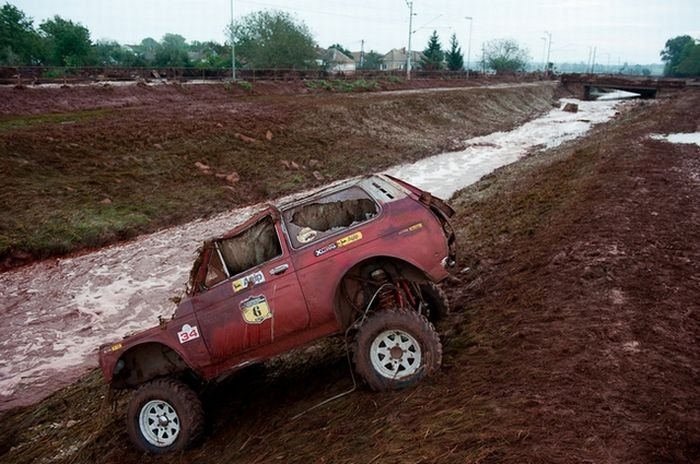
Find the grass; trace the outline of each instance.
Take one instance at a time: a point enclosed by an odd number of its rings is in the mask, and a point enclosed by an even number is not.
[[[335,92],[352,92],[378,90],[379,88],[379,83],[374,80],[368,80],[362,79],[351,81],[336,79],[331,79],[327,80],[312,80],[304,81],[306,86],[311,89],[317,89]]]
[[[143,233],[247,204],[256,203],[341,178],[374,171],[452,148],[446,141],[506,129],[533,116],[533,107],[548,110],[552,87],[489,91],[484,91],[488,98],[472,92],[429,95],[385,96],[363,99],[337,94],[303,98],[229,99],[224,85],[215,97],[200,95],[198,88],[190,87],[187,102],[169,103],[166,93],[160,105],[84,110],[0,119],[0,156],[2,160],[0,207],[0,261],[5,267],[25,262],[28,257],[43,258],[89,247],[97,247]],[[347,85],[351,88],[372,88],[377,82],[360,80],[351,83],[322,81],[313,85]],[[241,181],[231,185],[223,177],[235,171]],[[494,117],[491,121],[478,116],[484,104]],[[281,160],[294,161],[300,169],[284,169]],[[199,162],[211,166],[207,173],[196,167]],[[313,171],[321,172],[323,181],[316,180]]]
[[[26,116],[10,117],[0,118],[0,133],[4,132],[44,125],[72,124],[84,121],[94,120],[102,117],[106,117],[113,113],[113,110],[101,108],[102,109],[94,109],[78,111],[67,113],[52,113]]]

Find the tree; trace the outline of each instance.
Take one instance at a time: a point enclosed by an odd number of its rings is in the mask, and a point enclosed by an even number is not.
[[[45,20],[39,27],[42,32],[47,53],[47,58],[48,64],[56,66],[83,66],[95,64],[96,60],[92,46],[88,29],[78,23],[74,23],[70,20],[66,20],[57,15],[50,19]]]
[[[334,48],[344,54],[349,58],[353,58],[353,55],[351,51],[345,48],[341,45],[337,43],[335,44],[334,44],[327,48]]]
[[[484,47],[484,59],[487,66],[499,73],[514,73],[523,70],[529,60],[528,50],[520,47],[514,40],[506,39],[495,39],[486,43]]]
[[[140,44],[134,47],[134,49],[138,56],[149,65],[152,65],[154,62],[156,54],[161,46],[156,40],[150,37],[142,39]]]
[[[429,39],[428,44],[423,53],[423,57],[421,59],[421,67],[425,70],[436,70],[443,69],[444,65],[444,54],[441,48],[441,45],[436,31],[433,32]]]
[[[689,55],[692,48],[695,44],[694,40],[691,36],[685,35],[673,38],[666,41],[664,49],[660,53],[660,55],[665,64],[664,74],[668,76],[676,75],[676,68],[678,67],[685,57]]]
[[[675,67],[674,74],[681,77],[700,76],[700,45],[692,43],[694,44],[687,44],[684,49],[682,61]]]
[[[673,38],[666,41],[665,47],[660,54],[662,59],[665,63],[664,73],[666,76],[685,77],[696,76],[700,75],[700,46],[691,36],[685,35]]]
[[[380,70],[383,63],[383,55],[380,54],[373,50],[372,50],[364,55],[360,69],[365,70]]]
[[[188,46],[184,37],[177,34],[166,33],[161,41],[160,45],[155,52],[154,65],[162,67],[183,67],[192,66],[188,54]]]
[[[463,54],[459,45],[457,41],[456,34],[451,35],[450,46],[450,50],[446,54],[446,60],[448,69],[452,71],[461,71],[464,67],[464,63]]]
[[[281,69],[308,68],[316,66],[316,44],[307,26],[302,22],[297,23],[289,14],[278,11],[262,11],[252,13],[244,17],[232,26],[237,58],[245,67],[263,69]]]
[[[41,40],[33,26],[33,21],[29,18],[20,10],[14,6],[9,4],[4,4],[0,9],[0,65],[10,66],[17,65],[28,65],[37,64],[41,61],[42,55]]]

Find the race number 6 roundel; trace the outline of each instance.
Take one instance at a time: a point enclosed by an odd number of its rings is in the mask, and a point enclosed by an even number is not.
[[[242,301],[240,305],[244,321],[249,324],[259,324],[272,317],[272,315],[267,301],[263,294],[258,296],[254,296]]]

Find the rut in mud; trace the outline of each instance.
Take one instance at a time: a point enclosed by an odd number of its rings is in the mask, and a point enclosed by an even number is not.
[[[439,327],[444,340],[444,365],[440,372],[412,390],[380,394],[363,389],[291,422],[290,417],[349,386],[342,344],[331,343],[246,371],[203,394],[210,423],[203,446],[165,459],[171,463],[232,461],[246,463],[278,461],[291,463],[572,462],[697,462],[700,458],[700,279],[700,148],[695,145],[675,145],[648,135],[699,131],[700,94],[687,92],[680,98],[635,106],[582,140],[537,153],[500,170],[455,196],[460,250],[460,281],[446,288],[456,312]],[[116,415],[101,406],[102,387],[96,372],[34,407],[3,414],[0,428],[2,462],[153,463],[165,460],[141,455],[129,447],[121,415],[124,399],[119,399]]]

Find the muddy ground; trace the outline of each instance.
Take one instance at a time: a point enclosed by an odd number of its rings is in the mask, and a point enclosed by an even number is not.
[[[112,412],[96,372],[33,407],[6,412],[0,419],[0,461],[10,463],[49,462],[94,463],[284,462],[295,463],[462,463],[582,462],[613,463],[700,462],[700,147],[649,139],[648,134],[700,131],[700,95],[696,92],[657,102],[645,102],[622,112],[613,122],[594,129],[589,136],[556,149],[536,153],[489,176],[451,200],[458,211],[455,224],[460,240],[459,281],[446,285],[455,312],[439,326],[444,342],[444,365],[440,372],[409,391],[372,394],[365,387],[293,421],[292,416],[351,386],[340,340],[239,374],[203,394],[209,421],[204,443],[189,452],[163,458],[143,456],[130,448],[123,423],[123,398],[118,398]]]
[[[551,108],[555,86],[550,82],[512,85],[507,88],[479,87],[359,93],[312,91],[301,83],[277,84],[254,83],[250,92],[235,84],[37,88],[0,87],[0,210],[0,269],[8,269],[34,260],[102,246],[166,227],[354,175],[365,173],[459,147],[462,139],[513,128]]]

